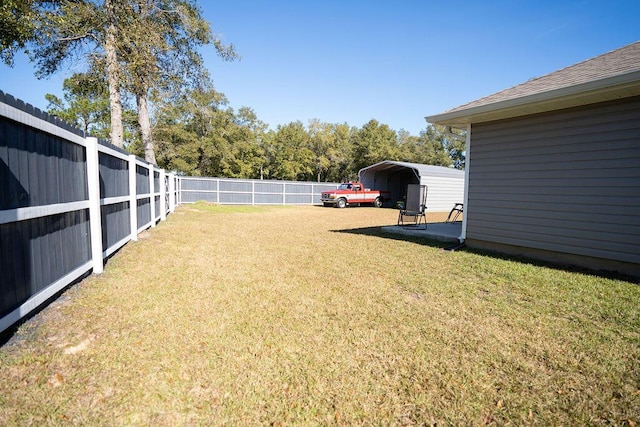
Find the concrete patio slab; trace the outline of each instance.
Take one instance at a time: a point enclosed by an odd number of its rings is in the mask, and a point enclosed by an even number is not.
[[[462,222],[456,222],[448,223],[443,222],[439,223],[427,223],[427,229],[422,229],[409,226],[385,226],[380,229],[385,232],[412,236],[423,237],[434,240],[444,242],[450,242],[457,243],[461,232],[462,226]]]

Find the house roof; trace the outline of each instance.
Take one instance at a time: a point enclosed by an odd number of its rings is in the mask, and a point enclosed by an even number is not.
[[[634,43],[543,76],[531,80],[499,92],[457,107],[440,114],[425,117],[427,122],[463,128],[468,124],[501,119],[606,101],[633,96],[640,95],[640,41]]]
[[[464,178],[464,171],[446,167],[440,166],[403,162],[386,160],[364,168],[360,169],[358,176],[361,177],[363,173],[374,171],[385,171],[394,172],[406,169],[413,169],[416,176],[434,176],[460,178]]]

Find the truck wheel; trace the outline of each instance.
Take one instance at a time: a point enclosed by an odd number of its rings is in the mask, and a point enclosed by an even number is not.
[[[383,204],[382,199],[379,197],[378,197],[374,200],[373,205],[373,206],[377,208],[381,208]]]
[[[336,202],[335,206],[338,208],[345,208],[347,204],[346,199],[342,198],[339,198]]]

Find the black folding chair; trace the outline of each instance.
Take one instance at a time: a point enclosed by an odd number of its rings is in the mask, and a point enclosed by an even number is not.
[[[426,185],[412,184],[407,185],[407,194],[405,208],[400,210],[399,213],[397,225],[407,227],[425,229],[427,228],[426,217],[425,212],[427,208],[426,204],[427,198],[427,191],[428,189]],[[408,222],[406,221],[406,217],[411,220]]]

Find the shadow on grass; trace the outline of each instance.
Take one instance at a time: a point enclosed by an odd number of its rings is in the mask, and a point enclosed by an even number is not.
[[[524,256],[513,255],[495,251],[465,247],[464,251],[468,253],[483,257],[526,264],[538,267],[546,268],[569,273],[573,273],[599,277],[605,279],[624,281],[636,285],[640,284],[640,277],[631,276],[620,272],[605,270],[597,270],[564,263],[541,260]]]
[[[414,243],[418,245],[441,249],[453,252],[463,252],[487,258],[520,263],[565,272],[596,276],[606,279],[617,280],[627,282],[638,285],[640,284],[640,277],[636,277],[613,271],[601,270],[595,270],[568,264],[557,263],[521,256],[481,249],[469,248],[463,245],[441,242],[426,237],[406,235],[382,231],[380,227],[365,227],[352,229],[332,230],[332,232],[371,236],[376,237],[393,240]]]
[[[381,229],[381,227],[364,227],[362,228],[336,230],[331,230],[331,232],[370,236],[399,241],[414,243],[423,246],[445,249],[450,248],[453,244],[438,241],[421,236],[404,235],[395,233],[386,232]]]

